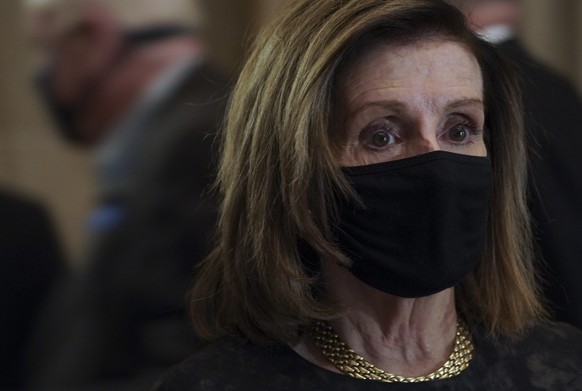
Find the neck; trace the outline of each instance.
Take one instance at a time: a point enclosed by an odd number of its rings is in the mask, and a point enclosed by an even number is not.
[[[147,45],[136,49],[115,68],[99,88],[99,92],[83,117],[81,125],[93,145],[100,142],[114,125],[119,122],[146,90],[168,67],[181,61],[200,56],[201,50],[199,43],[188,37],[178,37]]]
[[[348,346],[375,366],[388,372],[405,377],[414,377],[426,375],[440,368],[449,357],[453,349],[457,322],[454,298],[454,292],[452,288],[430,296],[412,299],[398,297],[381,292],[364,284],[344,268],[328,262],[324,267],[329,298],[345,309],[344,316],[330,323],[334,330]],[[339,372],[332,364],[331,365],[306,336],[296,348],[299,354],[318,365],[334,371]]]

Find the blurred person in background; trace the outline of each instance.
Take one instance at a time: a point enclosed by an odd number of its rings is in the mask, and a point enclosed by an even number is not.
[[[568,81],[533,58],[517,39],[516,30],[522,14],[522,6],[520,0],[448,0],[466,13],[470,27],[483,38],[495,44],[520,70],[525,108],[525,124],[530,144],[529,159],[530,167],[529,206],[537,225],[536,235],[540,253],[543,259],[540,265],[545,284],[544,289],[556,319],[569,322],[582,329],[582,223],[582,177],[580,173],[582,161],[582,101],[576,90]]]
[[[29,340],[29,335],[42,307],[45,299],[63,276],[66,269],[61,247],[56,235],[52,222],[45,209],[40,205],[4,189],[0,189],[0,309],[0,369],[0,390],[18,390],[24,387],[25,360],[23,355]]]
[[[27,0],[27,30],[43,61],[36,80],[41,93],[64,138],[75,144],[94,148],[99,193],[98,206],[87,223],[93,239],[82,268],[51,303],[46,320],[39,325],[32,357],[31,385],[41,389],[82,389],[90,386],[100,390],[144,390],[161,370],[189,355],[198,345],[190,329],[184,308],[184,300],[196,261],[206,253],[208,231],[215,221],[214,203],[205,192],[212,175],[212,140],[222,114],[227,94],[225,84],[205,63],[202,31],[204,19],[199,2],[192,0]]]

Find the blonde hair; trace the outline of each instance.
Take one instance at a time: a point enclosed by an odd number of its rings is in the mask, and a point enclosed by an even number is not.
[[[350,189],[338,167],[334,127],[334,89],[340,68],[354,60],[353,56],[378,40],[397,42],[419,39],[432,35],[459,42],[469,48],[479,62],[483,76],[488,135],[486,141],[494,172],[494,191],[490,214],[487,248],[480,266],[456,289],[459,312],[472,323],[484,325],[492,334],[517,335],[544,313],[538,297],[532,258],[528,213],[525,201],[525,152],[519,93],[514,75],[490,45],[477,39],[465,26],[462,14],[444,2],[432,0],[302,0],[296,2],[261,34],[234,90],[226,120],[218,184],[221,200],[216,247],[202,265],[192,292],[191,311],[195,329],[202,338],[213,339],[237,331],[256,343],[295,341],[300,329],[314,319],[327,319],[341,314],[337,309],[319,298],[318,267],[305,262],[303,249],[311,249],[321,258],[335,259],[349,266],[350,261],[329,241],[334,197],[339,193],[350,194]]]
[[[59,19],[57,23],[64,28],[75,22],[79,18],[83,11],[89,7],[96,7],[107,10],[127,29],[138,29],[153,25],[180,25],[188,27],[203,28],[204,16],[200,0],[24,0],[27,11],[48,10],[55,11]]]

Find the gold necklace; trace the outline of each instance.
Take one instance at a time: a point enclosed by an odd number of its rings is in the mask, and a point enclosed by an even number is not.
[[[331,363],[348,376],[360,379],[374,380],[389,383],[398,382],[407,383],[424,382],[434,380],[451,378],[458,375],[468,367],[472,359],[473,345],[471,335],[465,324],[458,321],[453,351],[441,368],[425,376],[413,377],[405,377],[392,374],[376,367],[355,352],[341,340],[329,324],[319,321],[313,325],[311,333],[316,345]]]

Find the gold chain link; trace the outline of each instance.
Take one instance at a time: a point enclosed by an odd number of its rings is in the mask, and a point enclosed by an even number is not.
[[[458,322],[453,352],[441,368],[425,376],[413,377],[405,377],[392,374],[376,367],[355,352],[340,339],[331,326],[323,322],[316,322],[311,330],[312,336],[316,345],[328,359],[332,363],[341,371],[347,375],[355,378],[380,381],[389,383],[398,382],[407,383],[424,382],[434,380],[451,378],[457,376],[469,366],[473,356],[473,345],[471,335],[467,327],[462,322]]]

